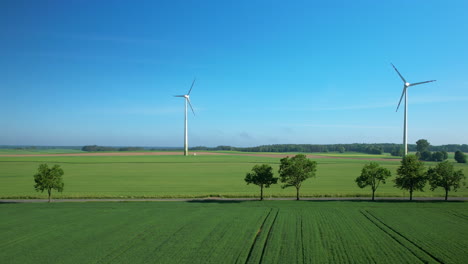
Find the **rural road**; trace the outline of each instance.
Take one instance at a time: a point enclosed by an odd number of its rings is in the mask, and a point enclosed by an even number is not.
[[[229,202],[252,201],[258,200],[258,198],[186,198],[150,199],[152,198],[144,199],[134,199],[116,198],[114,199],[52,199],[52,202],[150,202],[148,201],[155,202]],[[369,197],[321,197],[317,198],[301,198],[301,200],[308,201],[370,201]],[[48,202],[48,199],[0,199],[0,203],[41,203]],[[376,197],[375,201],[409,201],[409,197]],[[443,201],[443,197],[417,197],[412,199],[415,201]],[[449,197],[449,201],[468,201],[468,197]],[[295,200],[295,198],[265,198],[264,201],[275,200]]]

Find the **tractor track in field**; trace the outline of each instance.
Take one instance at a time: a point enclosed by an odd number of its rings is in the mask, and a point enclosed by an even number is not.
[[[276,213],[272,222],[269,228],[265,241],[263,246],[259,263],[263,263],[263,257],[264,257],[267,246],[269,240],[274,226],[280,210],[278,208],[276,212]]]
[[[257,232],[253,242],[251,246],[247,257],[245,263],[249,263],[249,262],[251,259],[252,254],[256,244],[257,243],[261,233],[263,231],[264,227],[265,224],[273,209],[274,208],[270,208],[270,209],[268,213],[265,217],[260,227],[258,232]]]
[[[429,257],[434,261],[438,263],[444,263],[444,262],[426,250],[422,247],[405,236],[393,228],[371,213],[366,210],[361,210],[361,214],[369,220],[373,224],[389,236],[396,242],[413,254],[417,258],[423,263],[427,263],[428,261],[424,259],[414,250],[405,245],[400,239],[406,242],[415,247]]]
[[[97,152],[89,153],[73,153],[51,154],[1,154],[0,157],[68,157],[91,156],[156,156],[170,156],[183,155],[182,152],[167,151],[169,152],[117,152],[95,153]],[[261,157],[265,157],[282,158],[298,154],[299,153],[281,154],[255,153],[228,153],[206,152],[191,152],[198,156],[244,156]],[[383,161],[389,161],[396,160],[398,159],[378,158],[370,158],[348,157],[326,156],[306,154],[308,158],[317,159],[337,159],[360,160]]]

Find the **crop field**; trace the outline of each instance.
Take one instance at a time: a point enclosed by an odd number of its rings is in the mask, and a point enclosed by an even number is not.
[[[59,164],[65,171],[64,179],[65,187],[63,193],[53,192],[52,198],[167,198],[220,196],[225,197],[259,197],[259,188],[254,185],[247,185],[244,181],[245,174],[256,164],[265,163],[273,165],[276,178],[280,157],[229,155],[217,155],[178,156],[160,155],[132,156],[68,156],[0,157],[0,198],[46,198],[46,194],[34,191],[33,177],[40,163]],[[338,153],[336,157],[318,157],[312,159],[318,162],[317,177],[305,181],[301,189],[301,197],[337,197],[370,196],[370,189],[359,189],[353,180],[359,175],[363,165],[369,160],[353,158],[355,154],[347,156]],[[376,195],[382,197],[407,197],[408,193],[394,187],[392,180],[396,175],[396,168],[400,165],[399,160],[391,159],[381,159],[376,162],[392,170],[392,178],[377,190]],[[265,197],[295,197],[295,188],[282,189],[279,183],[265,190]],[[440,189],[432,192],[427,185],[424,192],[415,192],[414,196],[442,197],[444,192]],[[468,186],[464,186],[457,192],[450,192],[449,196],[468,197]],[[455,164],[456,168],[462,168],[468,176],[467,165]],[[436,163],[426,163],[428,167]],[[370,154],[369,159],[376,158]]]
[[[92,202],[8,204],[0,204],[0,229],[2,235],[0,257],[0,263],[229,263],[468,263],[468,202],[361,202],[339,201],[330,202],[306,201],[255,201],[233,202],[212,201],[208,202]]]

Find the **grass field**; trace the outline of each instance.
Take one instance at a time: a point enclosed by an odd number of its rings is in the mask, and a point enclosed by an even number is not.
[[[468,202],[375,202],[259,201],[243,202],[137,202],[117,203],[107,202],[32,204],[0,204],[0,229],[2,235],[0,257],[0,263],[228,263],[468,263]]]
[[[61,154],[80,153],[86,153],[80,150],[70,149],[0,149],[0,155],[18,155],[39,154]]]
[[[132,197],[139,198],[152,197],[156,198],[167,197],[204,197],[211,196],[234,197],[257,197],[259,190],[257,186],[245,184],[244,179],[246,173],[257,163],[267,163],[273,165],[276,176],[280,158],[231,155],[187,156],[101,156],[97,157],[85,156],[69,157],[65,156],[45,157],[0,157],[0,198],[45,198],[47,194],[35,192],[33,188],[33,175],[40,163],[57,164],[62,166],[65,172],[64,178],[65,188],[63,193],[53,193],[54,198],[113,198]],[[343,159],[344,155],[340,153],[338,158],[327,157],[312,159],[318,162],[317,177],[307,180],[301,189],[301,195],[305,197],[326,196],[370,196],[370,189],[359,189],[353,180],[360,174],[361,167],[369,161],[361,159]],[[407,192],[394,188],[391,179],[386,185],[382,185],[377,191],[376,195],[381,197],[396,196],[408,196]],[[265,197],[294,197],[296,191],[290,188],[282,189],[279,184],[265,190]],[[396,170],[399,165],[399,160],[391,159],[384,159],[378,162],[392,171],[394,179]],[[427,186],[425,192],[416,192],[414,196],[443,197],[443,190],[432,192]],[[468,189],[465,185],[460,191],[448,195],[468,197]],[[467,165],[456,164],[456,168],[462,168],[468,176]],[[348,158],[357,155],[353,152]]]

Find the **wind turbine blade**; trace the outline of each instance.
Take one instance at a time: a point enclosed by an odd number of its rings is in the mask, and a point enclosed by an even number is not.
[[[408,83],[407,82],[399,72],[396,67],[392,64],[391,64],[400,77],[403,81],[404,83]]]
[[[396,111],[397,113],[398,110],[404,95],[406,91],[406,88],[408,87],[404,86],[403,91],[398,104]]]
[[[191,87],[187,95],[190,95],[190,93],[194,85],[196,79],[195,77],[192,83]]]
[[[195,116],[195,113],[190,101],[191,100],[187,98],[187,100],[192,111]]]
[[[174,97],[184,97],[184,95],[174,95]]]
[[[435,80],[429,80],[431,81],[427,81],[415,83],[411,83],[410,86],[413,86],[426,83],[437,81]]]

